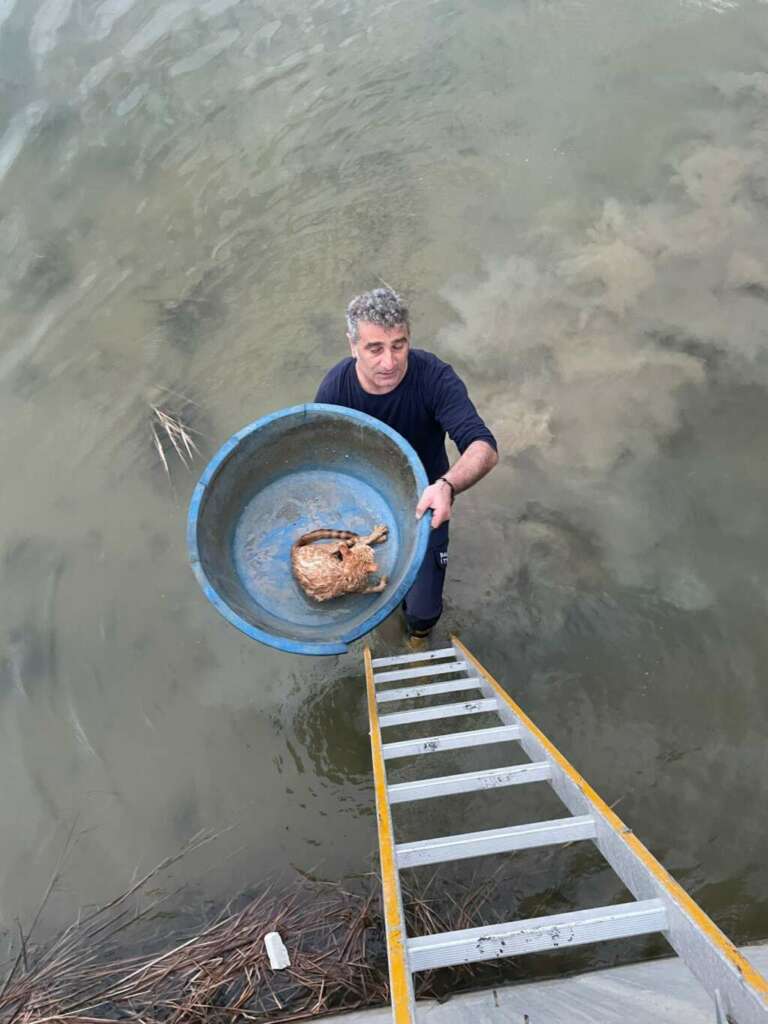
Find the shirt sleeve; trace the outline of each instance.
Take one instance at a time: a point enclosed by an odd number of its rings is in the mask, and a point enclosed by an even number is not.
[[[456,446],[461,454],[475,441],[484,441],[498,452],[498,445],[494,436],[478,413],[468,394],[466,386],[450,365],[442,364],[437,371],[433,391],[435,404],[434,413],[437,420]]]

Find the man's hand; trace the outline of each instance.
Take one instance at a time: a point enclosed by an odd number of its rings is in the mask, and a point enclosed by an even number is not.
[[[438,481],[427,487],[422,494],[416,508],[416,518],[420,519],[430,507],[433,511],[431,525],[432,529],[435,529],[450,519],[452,507],[451,502],[451,489],[446,483]]]
[[[468,489],[490,472],[498,462],[498,455],[495,449],[485,441],[479,440],[469,445],[459,459],[450,469],[451,488],[443,477],[425,489],[416,507],[416,518],[420,519],[429,507],[433,509],[432,528],[436,528],[451,519],[452,501],[452,487],[454,493],[458,494]]]

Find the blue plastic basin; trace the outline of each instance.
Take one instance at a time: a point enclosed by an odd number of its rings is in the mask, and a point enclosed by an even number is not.
[[[187,537],[191,565],[206,596],[226,619],[251,638],[281,650],[310,655],[345,653],[349,643],[366,634],[396,608],[412,585],[425,554],[430,526],[428,514],[418,522],[413,514],[419,496],[428,483],[424,469],[412,447],[390,427],[362,413],[330,405],[308,404],[282,410],[254,422],[230,438],[211,460],[196,487],[190,503]],[[365,535],[382,522],[389,527],[388,541],[375,547],[376,561],[390,582],[382,594],[351,594],[321,604],[308,599],[293,577],[290,562],[290,547],[300,535],[317,528],[344,529]]]

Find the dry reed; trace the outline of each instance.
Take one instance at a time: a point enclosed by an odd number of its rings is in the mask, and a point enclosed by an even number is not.
[[[150,922],[160,901],[137,913],[132,898],[170,859],[109,904],[80,918],[43,948],[36,948],[28,936],[21,936],[19,953],[0,992],[0,1020],[9,1024],[104,1024],[124,1019],[147,1024],[233,1024],[237,1021],[296,1021],[334,1011],[382,1005],[388,1001],[387,963],[377,879],[364,879],[363,893],[353,893],[339,885],[303,880],[289,891],[266,885],[235,909],[229,907],[213,920],[174,938],[167,936],[138,955],[125,954],[126,929]],[[404,895],[410,934],[441,931],[488,923],[494,880],[468,884],[450,893],[443,884],[433,886],[434,879]],[[417,995],[442,997],[446,992],[473,986],[486,972],[470,966],[417,976]],[[280,933],[290,953],[291,967],[281,971],[271,971],[264,945],[265,935],[272,930]]]
[[[186,468],[191,468],[194,456],[200,453],[193,436],[194,431],[182,419],[180,415],[175,415],[159,406],[150,404],[152,415],[151,429],[154,445],[166,473],[170,478],[170,468],[168,460],[168,456],[171,452],[175,453]]]
[[[371,910],[374,895],[357,896],[333,886],[302,884],[288,896],[266,887],[237,910],[228,912],[163,950],[128,956],[120,952],[116,934],[133,921],[131,908],[118,899],[103,921],[100,913],[77,922],[37,955],[25,941],[25,956],[0,997],[0,1018],[11,1024],[91,1024],[128,1018],[148,1024],[234,1021],[297,1020],[333,1009],[348,1009],[386,1001],[385,969],[380,957],[370,960],[370,931],[377,931]],[[291,967],[278,973],[270,969],[263,941],[266,933],[279,930],[291,954]]]

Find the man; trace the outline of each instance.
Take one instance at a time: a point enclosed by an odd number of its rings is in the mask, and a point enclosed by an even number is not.
[[[347,309],[348,339],[352,355],[334,366],[322,380],[315,401],[357,409],[386,423],[408,440],[421,459],[430,483],[419,499],[416,510],[417,519],[432,508],[432,532],[426,556],[415,581],[403,604],[410,637],[416,640],[427,637],[442,613],[442,594],[447,563],[448,531],[454,496],[468,489],[494,468],[498,460],[496,441],[470,401],[465,385],[451,367],[427,351],[410,348],[409,312],[397,294],[390,288],[380,288],[353,298]],[[450,467],[445,448],[446,432],[460,451],[460,458]]]

